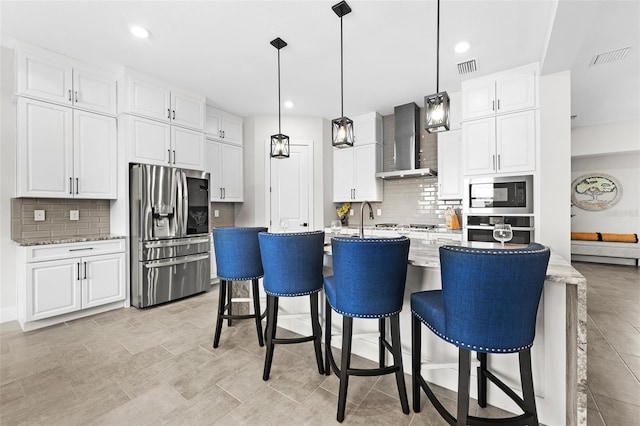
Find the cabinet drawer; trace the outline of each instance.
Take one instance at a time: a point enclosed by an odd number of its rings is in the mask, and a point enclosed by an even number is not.
[[[125,251],[125,239],[115,239],[113,240],[85,242],[79,243],[57,244],[27,247],[26,252],[26,262],[36,262],[63,259],[73,257],[81,257],[121,252]]]

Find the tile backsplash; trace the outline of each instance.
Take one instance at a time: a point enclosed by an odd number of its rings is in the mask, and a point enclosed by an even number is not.
[[[391,180],[384,180],[383,185],[383,193],[384,201],[380,203],[372,203],[374,210],[375,220],[370,220],[367,215],[368,210],[365,214],[365,224],[377,223],[420,224],[446,225],[445,209],[452,206],[457,211],[459,220],[461,220],[461,200],[438,200],[438,177],[416,177]],[[431,134],[424,130],[424,109],[420,107],[420,167],[437,169],[437,134]],[[394,171],[393,164],[395,134],[395,116],[393,115],[383,116],[383,139],[384,143],[383,156],[383,171]],[[349,220],[349,224],[360,224],[360,203],[351,203],[355,214]],[[377,209],[382,209],[382,215],[377,217]]]
[[[11,202],[11,239],[40,238],[50,238],[74,236],[103,235],[110,233],[110,200],[104,200],[46,199],[42,198],[13,198]],[[45,221],[34,221],[34,210],[45,210]],[[79,210],[79,221],[70,221],[70,210]]]

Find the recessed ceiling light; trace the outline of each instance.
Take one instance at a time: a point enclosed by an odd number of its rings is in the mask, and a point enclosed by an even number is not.
[[[463,53],[467,51],[470,47],[470,46],[469,42],[465,41],[460,41],[462,42],[457,43],[454,48],[456,53]]]
[[[285,108],[292,109],[294,105],[292,101],[285,101],[284,104]]]
[[[149,35],[149,31],[146,29],[142,27],[138,26],[131,26],[130,30],[132,34],[139,38],[147,38]]]

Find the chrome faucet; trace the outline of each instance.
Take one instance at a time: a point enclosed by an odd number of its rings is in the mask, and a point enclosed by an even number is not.
[[[371,204],[367,201],[363,201],[361,205],[360,214],[360,238],[364,238],[364,208],[365,204],[368,205],[369,209],[369,215],[370,219],[374,220],[374,215],[373,210]]]

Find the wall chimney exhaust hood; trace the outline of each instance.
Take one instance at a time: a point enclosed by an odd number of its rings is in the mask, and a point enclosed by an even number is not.
[[[420,168],[420,108],[414,102],[407,104],[394,107],[395,121],[394,166],[394,171],[376,173],[376,178],[387,179],[395,179],[424,176],[425,177],[437,176],[436,170],[429,168]]]

